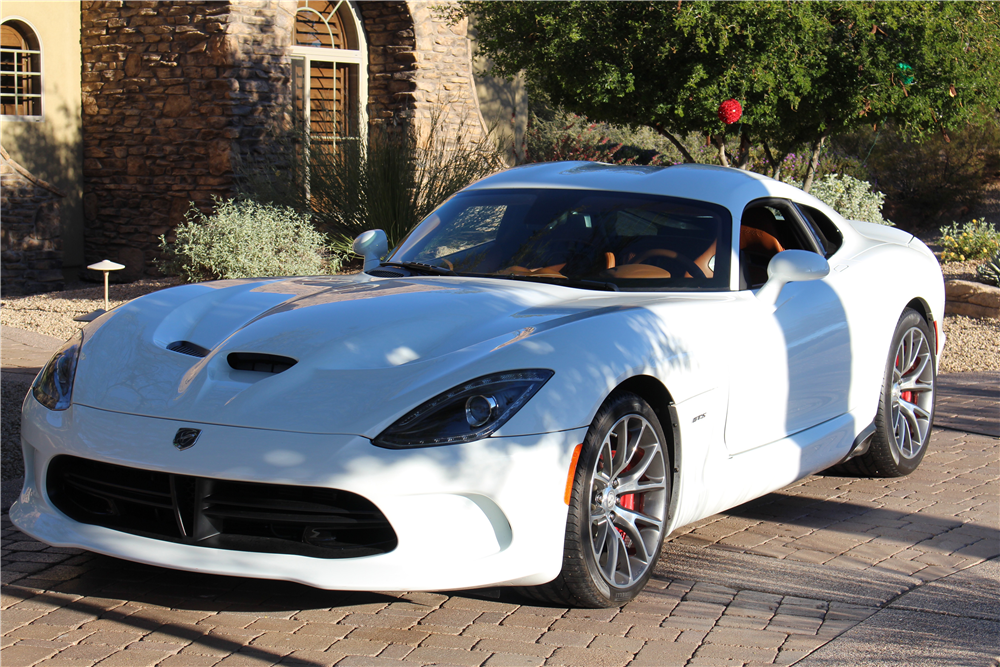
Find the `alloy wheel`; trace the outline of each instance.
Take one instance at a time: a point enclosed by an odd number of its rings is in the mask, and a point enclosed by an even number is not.
[[[930,430],[933,401],[934,373],[933,360],[927,338],[919,328],[913,326],[903,334],[896,349],[890,397],[892,428],[899,456],[911,460],[920,452]]]
[[[590,477],[590,520],[591,548],[601,576],[613,588],[627,588],[642,578],[656,557],[666,519],[667,469],[662,445],[652,425],[641,415],[629,414],[618,420],[604,438]]]

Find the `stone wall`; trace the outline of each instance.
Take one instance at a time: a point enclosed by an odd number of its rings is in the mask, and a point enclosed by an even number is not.
[[[83,0],[82,9],[84,200],[86,262],[108,259],[127,265],[120,278],[129,279],[154,273],[160,236],[169,234],[182,221],[191,201],[205,211],[212,206],[212,198],[233,196],[233,163],[236,152],[253,153],[271,125],[287,123],[291,92],[290,57],[296,0],[265,0],[156,2],[152,0]],[[364,1],[353,4],[363,25],[369,53],[367,114],[370,122],[426,131],[437,117],[439,133],[476,140],[485,136],[474,87],[466,25],[450,26],[434,14],[432,2]]]
[[[82,2],[82,32],[84,131],[84,204],[87,262],[108,258],[126,265],[122,278],[156,273],[152,261],[157,254],[158,238],[180,223],[191,202],[208,209],[213,196],[231,196],[233,145],[247,146],[260,139],[276,109],[283,105],[290,75],[283,45],[290,31],[291,13],[276,0],[242,0],[235,4],[195,0],[184,2],[97,0]]]
[[[11,159],[4,149],[0,147],[0,217],[3,221],[0,237],[0,256],[2,260],[2,282],[0,288],[4,296],[57,291],[63,288],[61,235],[60,230],[60,201],[66,196],[49,184],[33,176],[19,164]]]
[[[413,16],[416,40],[417,70],[415,79],[416,89],[413,94],[418,129],[425,133],[433,124],[438,135],[468,141],[478,141],[485,137],[485,126],[479,107],[472,67],[472,55],[466,19],[453,26],[437,16],[436,9],[442,3],[431,0],[416,0],[408,3]]]
[[[367,112],[370,123],[401,127],[408,126],[415,114],[416,64],[418,59],[413,20],[407,3],[400,1],[369,1],[357,3],[368,44],[369,67],[368,96]]]

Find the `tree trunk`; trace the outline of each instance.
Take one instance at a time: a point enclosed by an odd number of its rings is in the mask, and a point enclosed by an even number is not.
[[[772,178],[779,179],[780,173],[780,163],[776,162],[767,142],[764,142],[762,145],[765,156],[766,159],[770,168],[770,172],[768,175]]]
[[[826,135],[822,135],[814,144],[810,161],[802,189],[806,192],[809,192],[815,179],[816,174],[820,157],[820,153],[826,139]]]
[[[767,164],[770,165],[771,169],[770,177],[777,181],[781,181],[781,167],[785,162],[785,158],[788,154],[786,153],[783,155],[779,153],[779,157],[775,158],[773,153],[771,153],[771,147],[764,143],[764,155],[767,159]]]
[[[748,170],[750,159],[750,150],[752,145],[746,132],[745,131],[741,133],[738,158],[735,166],[742,170]]]
[[[721,166],[726,167],[731,167],[726,154],[725,141],[725,136],[712,135],[711,142],[715,145],[718,150],[718,155]]]
[[[686,163],[695,163],[696,161],[687,149],[679,140],[666,130],[659,124],[656,124],[651,127],[671,142],[674,146],[680,152]]]

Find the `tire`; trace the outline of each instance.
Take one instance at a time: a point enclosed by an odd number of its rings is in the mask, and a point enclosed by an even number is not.
[[[559,576],[550,583],[531,589],[530,596],[563,606],[600,608],[624,605],[638,595],[652,574],[664,539],[670,493],[670,468],[664,433],[654,411],[636,394],[622,392],[610,395],[595,416],[583,444],[573,484],[565,538],[563,567]],[[624,454],[620,443],[625,440]]]
[[[906,308],[898,322],[886,364],[880,400],[874,424],[876,428],[867,452],[838,466],[842,471],[864,476],[890,478],[908,475],[917,469],[927,450],[933,423],[936,376],[936,363],[934,357],[933,337],[927,324],[918,312]]]

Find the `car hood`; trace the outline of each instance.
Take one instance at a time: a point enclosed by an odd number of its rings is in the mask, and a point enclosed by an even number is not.
[[[534,333],[607,309],[607,300],[590,292],[555,286],[501,280],[427,277],[374,280],[364,274],[357,276],[225,281],[183,286],[147,295],[110,312],[86,330],[72,402],[100,409],[192,422],[318,433],[346,433],[373,436],[401,414],[468,377],[504,369],[501,349]],[[295,363],[288,369],[264,363],[251,371],[232,367],[233,353],[252,360],[254,355],[272,355]],[[469,364],[492,357],[496,363]]]

